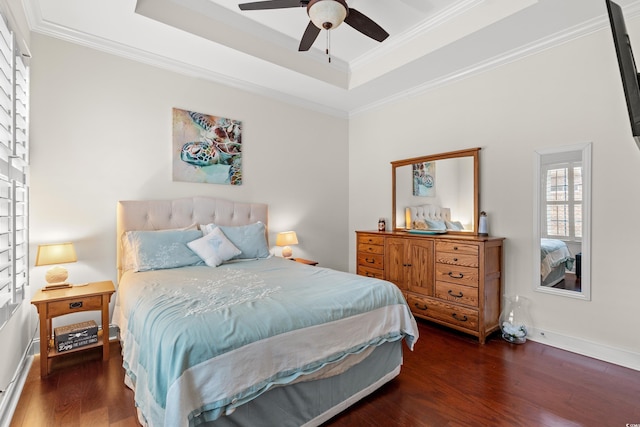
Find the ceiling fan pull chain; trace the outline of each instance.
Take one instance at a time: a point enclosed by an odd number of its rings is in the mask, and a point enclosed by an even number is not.
[[[326,54],[328,57],[328,62],[331,63],[330,48],[330,30],[326,30],[327,34],[327,39],[326,43],[327,45],[326,50]]]

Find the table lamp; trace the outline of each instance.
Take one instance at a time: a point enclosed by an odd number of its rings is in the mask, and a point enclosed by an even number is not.
[[[68,271],[57,264],[76,262],[77,258],[73,243],[68,242],[53,244],[39,245],[35,262],[35,266],[50,265],[55,265],[48,270],[45,276],[47,284],[42,290],[50,290],[71,287],[72,285],[66,282],[68,275]]]
[[[290,258],[292,255],[292,248],[288,245],[293,245],[298,244],[296,233],[293,231],[288,231],[284,232],[278,233],[276,240],[276,246],[283,246],[282,253],[283,258]]]

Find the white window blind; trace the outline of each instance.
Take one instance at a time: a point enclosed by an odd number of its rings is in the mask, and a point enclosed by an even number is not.
[[[580,159],[566,158],[556,158],[543,164],[543,186],[542,191],[544,202],[542,215],[543,223],[543,237],[555,238],[567,241],[580,241],[582,237],[582,191],[583,187],[582,176],[582,164]]]
[[[28,217],[29,207],[28,170],[29,158],[28,129],[28,101],[29,75],[28,68],[20,53],[12,33],[5,22],[4,17],[0,17],[0,73],[0,327],[6,322],[24,297],[24,287],[28,285],[28,236],[29,222]]]

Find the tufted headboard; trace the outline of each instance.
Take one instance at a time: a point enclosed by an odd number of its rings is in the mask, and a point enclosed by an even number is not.
[[[242,203],[208,197],[192,197],[170,200],[143,200],[119,201],[117,207],[117,222],[116,227],[117,237],[117,258],[118,278],[122,273],[122,236],[126,231],[141,230],[156,230],[184,228],[196,225],[214,223],[225,226],[245,225],[261,221],[268,227],[268,208],[266,204],[256,203]]]
[[[451,221],[451,216],[449,208],[445,208],[435,205],[425,204],[427,205],[416,206],[407,208],[410,212],[411,224],[413,224],[415,220],[422,221],[426,219],[432,220],[447,221]]]

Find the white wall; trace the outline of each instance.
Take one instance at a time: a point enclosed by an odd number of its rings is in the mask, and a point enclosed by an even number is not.
[[[504,288],[505,295],[519,294],[529,298],[536,334],[533,339],[604,358],[610,351],[616,355],[608,358],[640,370],[640,338],[637,313],[640,289],[635,269],[640,228],[634,225],[640,214],[640,151],[631,137],[623,93],[610,31],[606,28],[590,35],[493,70],[351,119],[349,141],[350,211],[349,230],[373,229],[378,217],[391,215],[390,161],[479,146],[481,167],[480,208],[488,213],[490,234],[505,237]],[[593,142],[592,245],[592,302],[533,292],[533,194],[533,151],[539,148]],[[355,235],[350,233],[350,267],[355,269]],[[640,35],[640,25],[635,23],[636,32]],[[375,196],[371,195],[370,188],[376,188]]]
[[[294,255],[316,260],[323,266],[346,270],[348,257],[347,208],[347,121],[277,102],[227,87],[166,71],[44,36],[32,34],[31,91],[31,249],[33,254],[38,244],[70,240],[75,242],[79,263],[67,265],[71,281],[77,283],[116,278],[115,241],[116,201],[130,199],[162,199],[200,195],[214,196],[239,201],[269,203],[270,243],[274,244],[276,232],[292,229],[297,232],[300,244],[294,247]],[[243,121],[243,184],[239,186],[172,182],[171,107],[239,119]],[[46,267],[35,267],[32,272],[33,288],[41,288]],[[273,247],[279,256],[280,248]]]

